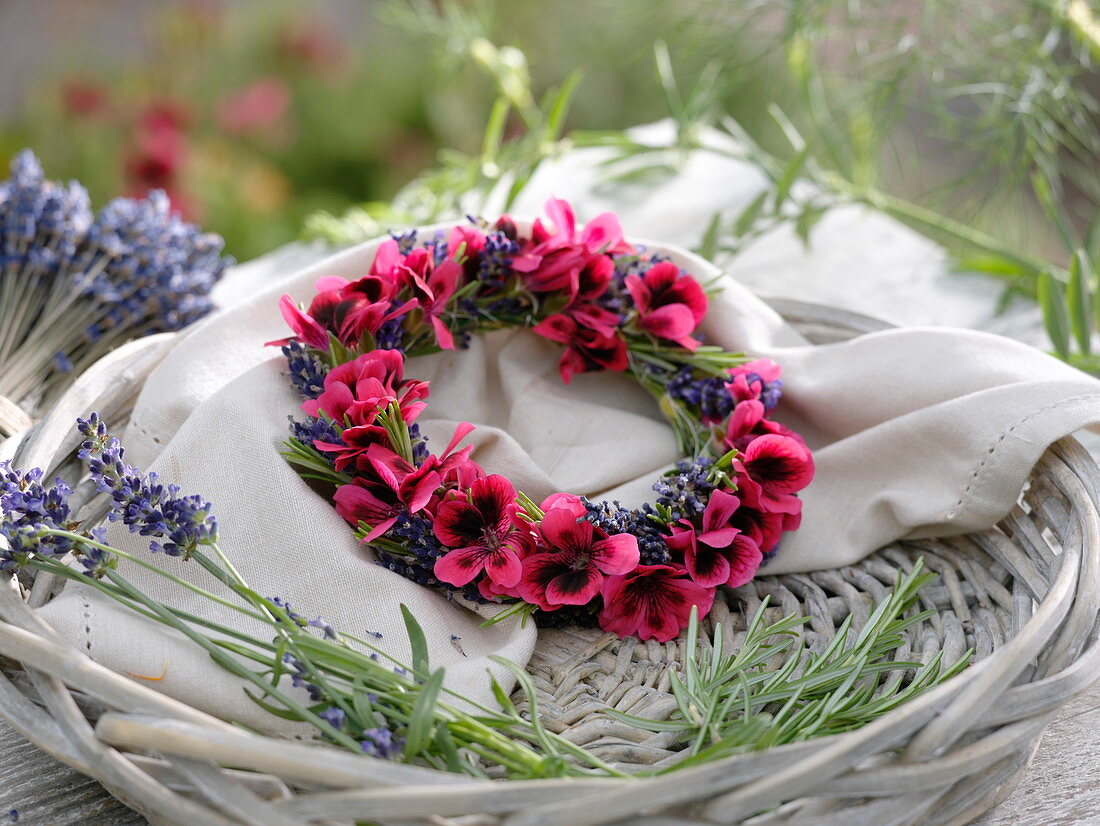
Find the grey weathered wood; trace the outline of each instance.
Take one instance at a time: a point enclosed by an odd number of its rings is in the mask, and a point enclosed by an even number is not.
[[[1000,805],[976,822],[975,826],[1046,826],[1050,824],[1087,824],[1100,823],[1100,686],[1069,703],[1046,730],[1029,770],[1012,794]]]
[[[147,823],[146,819],[111,797],[100,784],[50,757],[25,740],[5,723],[0,720],[0,825],[15,821],[8,814],[13,810],[18,813],[18,823],[39,826],[136,826]]]

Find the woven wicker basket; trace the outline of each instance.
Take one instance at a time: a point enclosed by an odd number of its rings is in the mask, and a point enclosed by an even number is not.
[[[744,618],[769,594],[775,617],[796,611],[811,617],[802,645],[819,651],[849,613],[858,631],[871,606],[920,555],[939,577],[921,592],[934,617],[910,631],[901,655],[926,661],[942,649],[948,662],[973,646],[976,663],[963,673],[858,731],[738,756],[645,780],[483,781],[245,733],[105,669],[55,635],[30,608],[49,597],[50,583],[36,582],[28,598],[17,588],[0,588],[0,655],[11,661],[0,679],[0,715],[48,753],[102,782],[114,795],[158,824],[241,826],[372,823],[448,826],[546,826],[618,823],[651,826],[748,822],[755,824],[941,824],[969,822],[1003,798],[1027,766],[1045,726],[1061,705],[1088,688],[1100,674],[1097,619],[1100,603],[1100,519],[1097,501],[1100,473],[1086,451],[1067,438],[1044,454],[1015,510],[995,530],[944,540],[897,543],[852,567],[806,575],[764,577],[717,600],[707,624],[721,623],[731,649],[743,638]],[[616,722],[602,713],[607,707],[654,717],[672,711],[668,676],[682,666],[683,646],[623,640],[589,629],[543,631],[529,667],[537,685],[539,713],[547,726],[624,767],[659,768],[676,759],[665,734],[647,734]],[[774,305],[814,342],[834,341],[886,326],[864,317],[791,302]],[[71,443],[58,448],[62,424],[48,418],[19,445],[20,459],[67,456]],[[117,416],[156,358],[150,345],[126,357],[123,392],[106,401]]]

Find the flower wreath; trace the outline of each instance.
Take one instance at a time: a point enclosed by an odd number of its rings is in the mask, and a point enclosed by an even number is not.
[[[550,224],[538,219],[526,236],[507,215],[491,225],[473,220],[420,244],[416,231],[382,242],[367,275],[355,281],[324,276],[307,310],[284,295],[279,307],[295,336],[278,342],[288,359],[291,379],[303,395],[304,422],[293,420],[286,455],[304,477],[322,486],[341,515],[387,567],[421,584],[442,587],[472,600],[512,603],[505,615],[527,612],[543,623],[598,621],[603,630],[667,642],[685,627],[694,606],[703,617],[710,609],[717,586],[748,583],[785,531],[798,527],[802,505],[796,494],[813,478],[813,457],[800,436],[768,418],[781,393],[780,367],[704,344],[694,336],[708,309],[705,288],[674,263],[625,241],[616,215],[603,213],[578,230],[570,204],[554,198],[545,207]],[[464,347],[474,332],[523,326],[564,348],[558,367],[565,384],[577,373],[600,370],[629,371],[658,401],[689,458],[655,482],[656,500],[634,509],[558,492],[537,504],[518,492],[505,476],[486,473],[459,444],[474,426],[461,423],[444,452],[431,453],[415,422],[430,396],[427,382],[404,378],[405,357]]]

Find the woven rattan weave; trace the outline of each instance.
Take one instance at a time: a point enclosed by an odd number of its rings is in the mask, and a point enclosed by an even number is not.
[[[1045,453],[1014,511],[994,530],[948,539],[897,543],[851,567],[805,575],[765,576],[718,600],[706,624],[721,623],[731,650],[743,636],[745,618],[769,595],[774,616],[797,612],[811,617],[801,643],[812,650],[823,647],[850,613],[857,631],[874,603],[919,556],[939,577],[921,592],[934,617],[909,631],[902,655],[925,661],[941,650],[949,662],[972,646],[975,664],[943,685],[855,732],[733,757],[657,777],[627,780],[482,781],[245,733],[99,666],[53,633],[30,608],[48,598],[52,583],[39,581],[30,589],[0,588],[0,655],[8,662],[0,681],[0,714],[44,750],[102,782],[111,792],[158,824],[275,825],[375,823],[447,826],[548,826],[616,823],[648,826],[729,823],[871,826],[966,823],[1003,798],[1026,767],[1044,728],[1058,708],[1100,677],[1097,617],[1100,610],[1100,474],[1086,451],[1067,438]],[[539,713],[547,726],[628,769],[658,769],[677,760],[668,735],[643,732],[608,718],[605,707],[652,717],[672,712],[669,675],[683,665],[683,645],[623,640],[588,629],[542,631],[530,669],[536,683]],[[109,398],[92,391],[104,377],[89,376],[71,399],[24,436],[18,447],[19,463],[64,467],[73,445],[63,440],[67,418],[95,407],[119,417],[157,358],[159,343],[150,341],[113,362]],[[803,304],[776,301],[776,307],[814,343],[839,340],[883,326],[870,319]]]

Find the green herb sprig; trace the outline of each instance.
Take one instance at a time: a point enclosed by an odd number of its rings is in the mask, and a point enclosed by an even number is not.
[[[749,622],[741,649],[727,653],[721,625],[716,625],[712,636],[700,645],[700,621],[693,613],[685,645],[688,655],[682,673],[671,675],[671,688],[677,705],[670,719],[658,720],[608,710],[609,715],[632,726],[655,732],[675,732],[685,749],[674,767],[678,768],[736,754],[853,730],[866,724],[964,670],[973,651],[946,666],[939,651],[925,664],[895,658],[907,629],[932,617],[933,611],[914,611],[922,587],[934,578],[919,559],[910,572],[900,575],[892,593],[878,604],[859,633],[853,632],[851,615],[844,620],[830,643],[818,654],[792,650],[801,644],[798,630],[809,618],[791,615],[770,623],[765,621],[768,604],[767,597]],[[778,671],[768,668],[778,658],[785,658]]]

